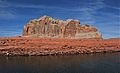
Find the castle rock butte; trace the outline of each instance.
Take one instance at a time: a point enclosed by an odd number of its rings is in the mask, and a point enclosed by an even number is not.
[[[44,16],[38,19],[34,19],[32,20],[24,26],[23,32],[23,36],[33,37],[52,38],[71,38],[76,39],[91,38],[102,38],[102,36],[100,32],[99,32],[97,28],[89,25],[81,25],[79,20],[67,19],[69,20],[63,20],[55,19],[51,17],[47,16]]]

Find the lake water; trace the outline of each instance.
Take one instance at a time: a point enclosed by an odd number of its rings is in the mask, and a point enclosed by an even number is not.
[[[86,55],[74,55],[64,56],[66,55],[62,56],[25,56],[27,57],[23,56],[16,56],[10,57],[0,56],[0,73],[120,73],[120,53],[110,53],[106,54],[98,54],[90,55],[92,54]]]

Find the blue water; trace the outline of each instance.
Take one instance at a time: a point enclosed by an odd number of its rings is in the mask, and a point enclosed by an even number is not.
[[[0,56],[0,73],[120,73],[120,53],[110,53],[106,54],[98,54],[90,55],[92,54],[86,55],[73,55],[65,56],[67,55],[61,56],[25,56],[27,57],[23,56],[16,56],[10,57]]]

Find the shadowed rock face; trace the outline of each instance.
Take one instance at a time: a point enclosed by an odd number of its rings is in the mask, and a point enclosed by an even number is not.
[[[41,17],[42,18],[32,20],[24,26],[23,32],[23,36],[34,37],[43,37],[58,38],[73,38],[77,39],[84,38],[102,38],[101,34],[97,29],[97,28],[87,25],[80,25],[80,21],[78,20],[71,20],[73,19],[63,20],[53,19],[53,18],[48,16],[45,16]]]

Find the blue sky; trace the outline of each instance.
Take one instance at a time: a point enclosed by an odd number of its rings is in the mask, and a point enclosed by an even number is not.
[[[102,34],[104,38],[115,38],[120,37],[120,0],[0,0],[0,36],[12,36],[21,35],[22,33],[23,26],[32,19],[42,17],[40,16],[46,15],[51,16],[51,17],[65,20],[66,19],[76,19],[80,20],[81,24],[88,24],[94,26],[96,26]]]

